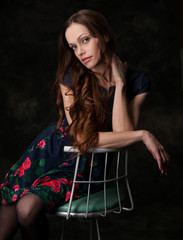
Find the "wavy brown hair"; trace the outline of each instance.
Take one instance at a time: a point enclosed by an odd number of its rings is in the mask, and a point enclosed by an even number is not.
[[[69,137],[72,143],[76,145],[82,154],[86,153],[89,148],[95,146],[98,140],[98,132],[104,130],[104,125],[107,108],[107,98],[101,98],[101,95],[99,83],[100,78],[107,81],[105,74],[107,72],[111,73],[111,64],[113,52],[115,51],[114,46],[114,42],[112,32],[105,18],[99,13],[95,11],[85,9],[87,10],[81,10],[70,17],[64,25],[59,37],[59,63],[55,82],[54,83],[54,88],[56,88],[57,95],[56,102],[56,106],[59,116],[57,127],[58,129],[60,127],[61,123],[65,116],[63,105],[63,101],[59,85],[60,83],[64,84],[63,78],[65,73],[67,72],[70,67],[71,71],[70,75],[71,79],[71,84],[67,93],[65,94],[71,94],[70,89],[74,97],[74,102],[68,110],[72,120],[72,122],[68,127]],[[106,68],[103,75],[86,68],[77,58],[74,54],[73,50],[69,47],[65,37],[65,33],[67,29],[72,23],[76,23],[81,24],[88,28],[91,35],[99,39],[99,46],[101,50],[101,56],[105,63]]]

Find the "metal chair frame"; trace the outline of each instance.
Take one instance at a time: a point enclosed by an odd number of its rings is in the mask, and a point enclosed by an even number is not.
[[[105,217],[109,213],[113,213],[120,214],[123,210],[127,211],[131,211],[134,209],[134,205],[128,179],[128,150],[125,150],[124,174],[120,175],[119,172],[119,167],[121,159],[120,158],[120,154],[122,150],[123,149],[101,148],[93,148],[88,151],[92,154],[91,159],[91,164],[88,181],[76,181],[80,160],[81,156],[79,155],[77,156],[73,182],[68,208],[66,212],[61,212],[57,211],[56,210],[55,215],[59,216],[64,217],[64,220],[62,228],[62,233],[61,240],[63,240],[64,226],[65,219],[68,219],[67,220],[72,217],[81,218],[86,218],[86,219],[90,218],[95,218],[96,220],[96,225],[98,240],[100,240],[100,234],[98,221],[98,217]],[[84,213],[75,213],[71,212],[71,209],[73,201],[74,192],[76,183],[87,183],[88,185],[86,212]],[[91,184],[93,183],[103,183],[104,204],[105,208],[104,211],[98,212],[92,212],[92,213],[88,211],[89,207],[90,197]],[[95,181],[91,180],[93,167],[94,155],[98,153],[105,153],[104,175],[104,179],[102,180]],[[108,210],[106,206],[107,199],[106,198],[106,185],[110,182],[114,182],[116,183],[116,187],[118,199],[118,205],[113,209]],[[107,179],[107,172],[108,154],[110,153],[113,152],[117,153],[117,157],[116,168],[115,178],[113,178]],[[122,178],[125,179],[125,180],[128,196],[130,202],[130,206],[126,207],[122,206],[120,197],[119,182]],[[78,153],[78,150],[72,146],[65,146],[64,148],[64,152],[67,152]],[[90,226],[90,239],[92,239],[92,234],[91,223]]]

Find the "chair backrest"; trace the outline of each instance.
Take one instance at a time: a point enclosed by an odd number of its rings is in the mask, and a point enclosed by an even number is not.
[[[88,151],[91,153],[91,161],[88,180],[84,181],[78,181],[77,177],[81,155],[77,156],[75,169],[72,188],[69,202],[63,205],[58,208],[55,214],[57,215],[66,217],[67,219],[72,216],[75,217],[86,217],[101,216],[105,217],[108,212],[121,213],[122,210],[126,210],[129,211],[133,210],[134,206],[131,192],[128,180],[128,151],[123,149],[99,148],[93,148]],[[99,153],[105,154],[103,179],[99,180],[92,180],[93,163],[95,154],[101,154]],[[75,186],[77,183],[82,184],[88,184],[88,190],[85,197],[78,199],[73,199],[74,196]],[[109,159],[110,153],[115,153],[115,165],[115,172],[113,177],[108,176],[108,165],[112,161]],[[120,180],[124,180],[126,186],[125,186],[129,201],[130,201],[130,207],[124,207],[123,204],[126,199],[126,195],[125,190],[120,188]],[[104,185],[99,191],[91,193],[91,184],[95,184],[98,183]],[[78,150],[72,146],[64,146],[64,152],[78,153]],[[123,166],[124,170],[122,174],[120,170],[121,163],[123,159],[121,159],[121,154],[122,150],[124,152],[124,162]],[[115,183],[112,186],[111,183]],[[110,184],[110,187],[106,186]]]

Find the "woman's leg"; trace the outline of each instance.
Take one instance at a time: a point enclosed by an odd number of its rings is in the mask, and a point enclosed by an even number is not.
[[[9,205],[1,205],[0,208],[0,240],[8,240],[12,239],[16,232],[18,228],[18,223],[16,215],[16,203],[13,203]]]
[[[33,194],[25,194],[17,203],[17,207],[16,205],[17,213],[17,218],[20,225],[20,227],[23,239],[28,240],[36,240],[45,239],[45,240],[49,239],[49,225],[47,219],[45,215],[45,207],[43,202],[41,198]]]

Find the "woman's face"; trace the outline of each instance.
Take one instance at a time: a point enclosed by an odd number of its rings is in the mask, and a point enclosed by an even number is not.
[[[83,65],[90,69],[94,71],[101,71],[102,66],[101,59],[101,52],[99,46],[99,39],[92,36],[89,31],[84,25],[76,23],[72,23],[67,29],[65,33],[65,36],[70,48],[72,49],[75,55]]]

